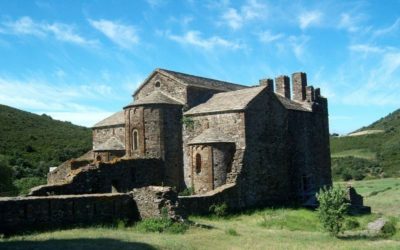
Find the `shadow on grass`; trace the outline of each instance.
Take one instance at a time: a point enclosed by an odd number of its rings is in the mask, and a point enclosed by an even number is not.
[[[137,242],[126,242],[118,240],[105,238],[99,239],[95,239],[79,238],[77,239],[56,240],[54,239],[50,240],[38,241],[6,241],[0,243],[0,249],[4,250],[9,249],[15,249],[46,250],[60,249],[77,250],[89,250],[93,249],[100,250],[111,250],[116,249],[120,250],[127,249],[136,249],[153,250],[158,249],[148,244]]]

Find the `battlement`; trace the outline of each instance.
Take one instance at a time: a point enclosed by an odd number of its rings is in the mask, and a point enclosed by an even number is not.
[[[276,93],[284,97],[300,103],[311,103],[317,101],[321,96],[319,88],[314,89],[314,86],[307,86],[307,77],[306,73],[302,72],[296,72],[292,74],[292,80],[291,82],[289,76],[285,75],[280,75],[275,78],[275,85],[273,79],[268,78],[259,80],[259,86],[267,86],[268,90]]]

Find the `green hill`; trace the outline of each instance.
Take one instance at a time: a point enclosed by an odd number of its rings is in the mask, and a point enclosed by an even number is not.
[[[88,128],[74,125],[69,122],[65,122],[54,120],[48,115],[38,115],[27,112],[6,106],[0,104],[0,193],[10,191],[17,186],[35,184],[43,182],[50,167],[53,167],[68,159],[79,156],[91,149],[91,130]],[[11,176],[12,180],[5,180],[7,176]],[[15,184],[13,188],[11,181]]]
[[[354,132],[362,135],[354,136],[331,137],[332,171],[335,179],[357,179],[383,177],[389,177],[400,176],[400,108],[394,112],[368,126],[362,128]]]

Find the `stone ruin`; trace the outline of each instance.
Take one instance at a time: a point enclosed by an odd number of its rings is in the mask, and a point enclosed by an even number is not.
[[[226,203],[232,210],[272,205],[303,204],[315,204],[315,194],[321,187],[332,185],[330,161],[328,114],[327,99],[321,95],[320,89],[309,86],[305,73],[293,73],[291,82],[289,76],[279,76],[274,79],[262,79],[257,86],[252,87],[156,68],[133,94],[133,100],[120,111],[93,126],[93,150],[79,158],[67,161],[48,174],[48,184],[33,188],[28,197],[0,198],[0,232],[17,231],[21,228],[36,228],[42,226],[58,226],[68,224],[87,224],[122,219],[137,220],[161,215],[161,209],[166,208],[171,218],[178,219],[189,213],[207,213],[212,204]],[[178,197],[177,192],[185,191],[191,195]]]

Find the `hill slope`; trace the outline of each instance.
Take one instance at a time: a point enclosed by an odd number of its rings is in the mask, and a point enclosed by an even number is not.
[[[371,131],[383,131],[380,133],[366,133],[362,135],[354,136],[331,137],[332,171],[336,179],[361,179],[367,176],[373,177],[390,176],[400,176],[400,108],[392,113],[368,126],[362,128],[354,132]]]
[[[0,163],[3,167],[3,172],[5,167],[11,168],[11,172],[14,180],[29,177],[34,177],[45,178],[49,168],[55,166],[68,159],[79,156],[91,149],[91,130],[88,128],[74,125],[69,122],[63,122],[55,120],[44,114],[41,116],[6,106],[0,104]],[[2,191],[0,186],[0,192]]]

